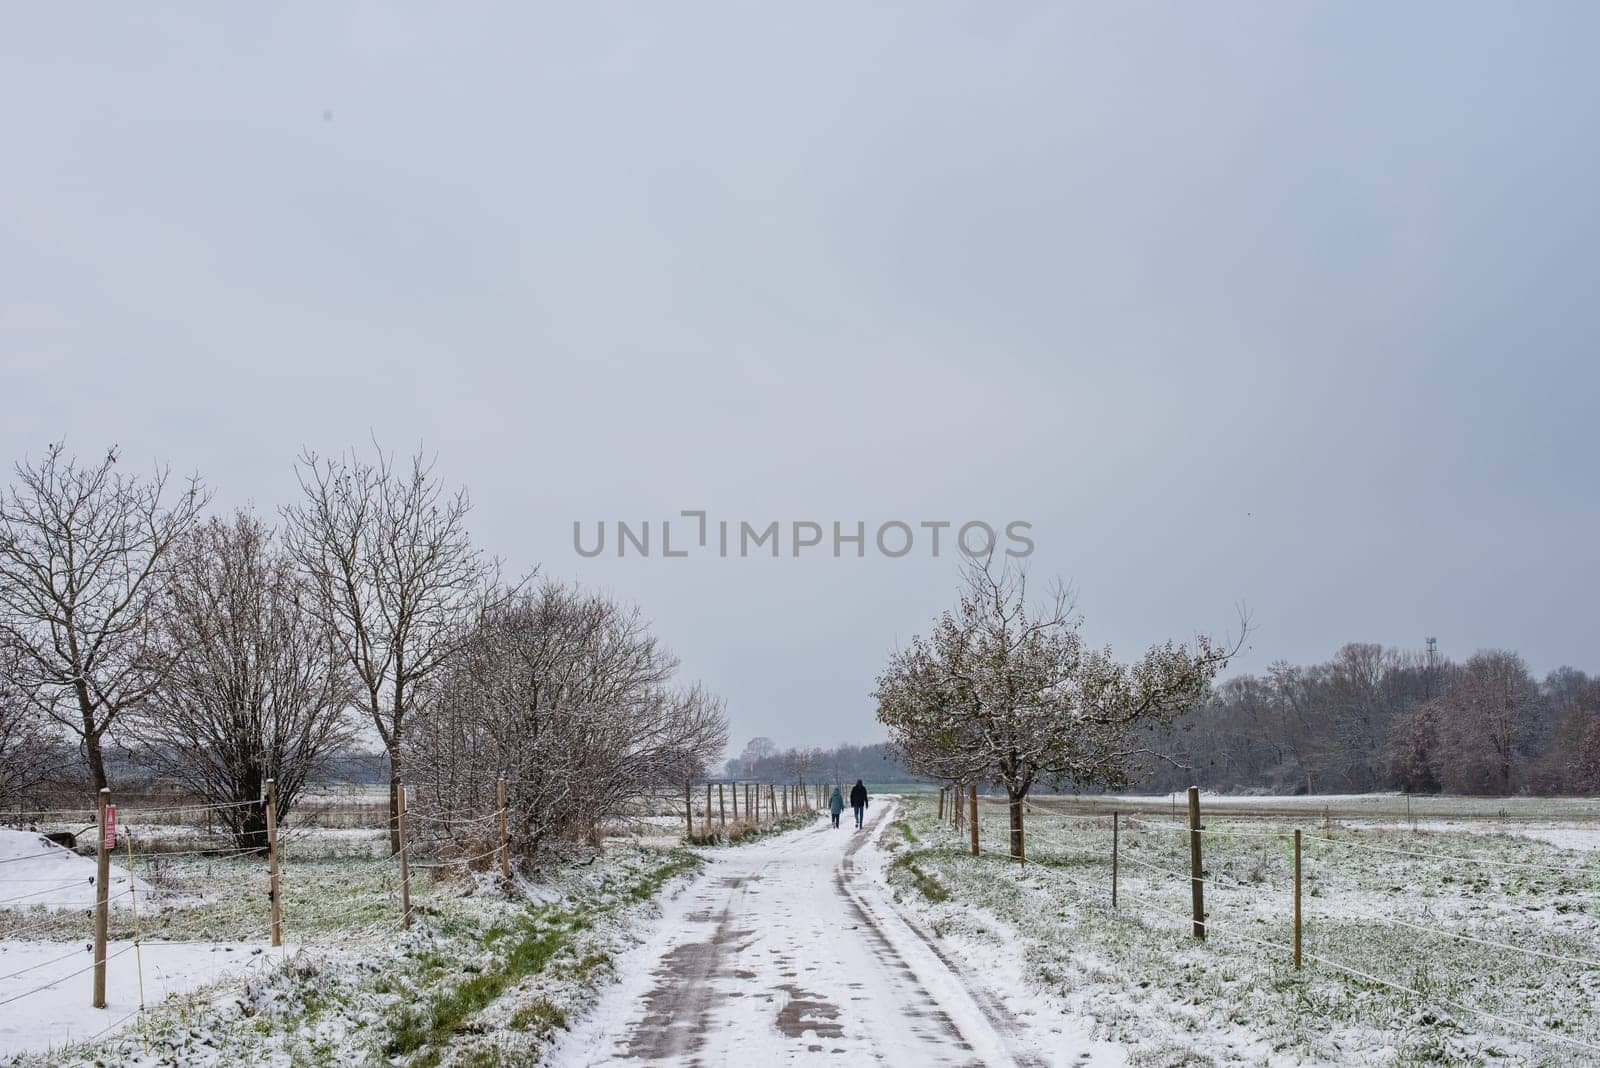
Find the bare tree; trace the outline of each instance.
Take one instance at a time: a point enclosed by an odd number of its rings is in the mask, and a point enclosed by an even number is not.
[[[1133,664],[1118,664],[1108,652],[1085,649],[1066,590],[1058,588],[1042,605],[1029,604],[1025,571],[1007,566],[996,573],[990,561],[973,561],[966,567],[959,607],[937,619],[930,640],[915,639],[910,649],[896,656],[877,684],[878,715],[913,768],[941,777],[970,782],[982,777],[1003,784],[1010,802],[1011,855],[1023,855],[1023,800],[1039,780],[1086,786],[1120,786],[1140,757],[1151,755],[1143,733],[1152,724],[1168,723],[1204,699],[1215,676],[1239,646],[1224,649],[1202,635],[1191,648],[1170,643],[1154,647]]]
[[[283,822],[310,776],[352,736],[347,714],[354,692],[350,669],[311,609],[313,591],[263,522],[241,511],[229,523],[214,519],[193,531],[177,550],[175,574],[161,615],[172,666],[140,717],[145,748],[155,763],[209,801],[225,806],[219,812],[241,849],[266,848],[266,818],[260,800],[266,779],[274,779],[276,815]]]
[[[564,585],[546,582],[533,591],[517,594],[485,611],[460,656],[428,691],[430,712],[412,741],[410,759],[422,788],[419,809],[447,822],[449,815],[489,811],[496,772],[508,778],[514,846],[529,855],[550,843],[592,840],[602,823],[620,815],[641,790],[698,780],[726,744],[726,721],[721,702],[696,685],[675,685],[677,662],[652,636],[639,609]]]
[[[419,452],[401,469],[380,450],[370,464],[352,453],[342,459],[322,459],[305,452],[296,468],[305,499],[284,511],[288,549],[312,584],[314,609],[359,681],[357,704],[371,719],[391,759],[391,846],[399,851],[397,785],[402,772],[408,718],[423,688],[454,656],[467,638],[469,624],[496,576],[497,564],[472,546],[465,524],[470,505],[465,489],[448,494],[434,475],[433,464]]]
[[[0,806],[16,803],[39,788],[56,783],[66,762],[64,748],[57,733],[51,731],[38,713],[35,703],[19,682],[19,650],[0,646]]]
[[[1486,651],[1472,656],[1456,673],[1441,699],[1441,737],[1447,788],[1460,792],[1509,794],[1530,761],[1543,713],[1544,698],[1521,657],[1508,651]]]
[[[120,473],[114,447],[95,465],[81,465],[56,442],[38,463],[24,461],[15,465],[16,483],[0,499],[0,642],[17,652],[16,683],[44,715],[79,739],[96,789],[108,785],[101,742],[120,714],[146,700],[171,666],[157,642],[156,607],[171,577],[173,548],[190,528],[209,497],[196,476],[165,502],[169,471],[161,467],[146,479]]]
[[[739,757],[730,763],[736,763],[739,769],[738,774],[748,776],[758,775],[764,763],[773,760],[780,750],[771,738],[759,736],[750,739],[743,748]]]

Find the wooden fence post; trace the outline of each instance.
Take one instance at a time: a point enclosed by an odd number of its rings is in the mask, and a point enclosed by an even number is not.
[[[403,927],[408,930],[412,924],[409,885],[409,863],[406,815],[407,811],[407,790],[404,784],[396,779],[397,795],[397,829],[399,838],[400,888],[403,919]]]
[[[730,791],[732,798],[732,811],[734,822],[738,824],[739,818],[739,796],[740,788],[736,781],[730,784],[731,788]]]
[[[686,828],[686,839],[692,839],[694,835],[693,830],[691,785],[686,781],[684,790],[685,806]]]
[[[98,829],[96,895],[94,930],[92,1007],[106,1008],[106,965],[107,949],[110,851],[112,831],[107,821],[110,790],[102,787],[97,794]]]
[[[788,784],[785,784],[782,789],[782,812],[784,819],[790,815],[790,788]]]
[[[969,785],[969,815],[971,846],[972,855],[976,857],[979,853],[979,837],[978,804],[976,786],[975,782]]]
[[[269,854],[268,859],[269,889],[270,943],[272,947],[281,947],[280,871],[278,854],[275,803],[275,780],[270,778],[265,781],[265,796],[264,801]]]
[[[1111,874],[1111,904],[1114,909],[1117,907],[1118,899],[1119,831],[1119,814],[1113,811]]]
[[[1019,864],[1025,866],[1025,836],[1022,832],[1022,823],[1024,812],[1021,799],[1010,801],[1010,817],[1013,825],[1018,830],[1011,835],[1016,851]]]
[[[1192,929],[1193,937],[1203,940],[1206,936],[1201,835],[1202,837],[1199,792],[1198,786],[1190,786],[1188,790],[1188,806],[1191,865]]]
[[[708,838],[711,833],[711,809],[712,785],[708,780],[706,784],[706,802],[704,828],[705,828],[705,834]]]
[[[727,816],[725,796],[725,788],[723,783],[719,782],[717,788],[718,802],[719,822],[721,826],[726,827],[727,821]]]
[[[1297,828],[1293,833],[1293,963],[1296,970],[1300,970],[1302,963],[1302,900],[1301,877],[1301,830]]]
[[[939,790],[938,801],[938,812],[937,819],[941,822],[943,821],[945,809],[945,788],[941,786]]]
[[[497,783],[498,829],[502,875],[508,882],[512,878],[509,856],[509,840],[507,824],[507,785],[504,777],[500,777]]]

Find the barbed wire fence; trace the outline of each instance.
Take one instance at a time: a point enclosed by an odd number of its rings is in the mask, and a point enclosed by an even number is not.
[[[411,928],[419,915],[413,895],[461,877],[490,877],[508,892],[515,887],[506,777],[468,795],[495,798],[491,807],[475,811],[457,807],[455,787],[415,803],[429,785],[400,784],[393,822],[400,848],[373,833],[390,831],[388,799],[303,799],[295,808],[301,818],[293,828],[279,828],[275,784],[268,779],[259,799],[225,803],[116,804],[109,789],[100,791],[94,808],[0,811],[0,826],[21,827],[55,840],[50,846],[0,860],[0,938],[61,941],[63,952],[0,973],[0,1008],[38,998],[56,999],[75,982],[86,983],[85,997],[94,1009],[107,1009],[107,978],[121,968],[121,986],[134,992],[138,1005],[85,1040],[91,1041],[137,1019],[142,1029],[147,1011],[145,953],[164,946],[244,943],[270,948],[345,944]],[[823,786],[727,780],[688,786],[676,802],[670,789],[640,790],[628,809],[635,828],[671,819],[675,807],[688,843],[731,840],[730,831],[767,828],[817,808]],[[96,861],[91,903],[61,904],[60,895],[86,889],[84,877],[40,879],[38,867],[19,864],[68,855]],[[259,809],[265,840],[255,845],[242,831],[241,809]],[[93,833],[93,851],[83,853],[83,836]]]
[[[1197,788],[1189,789],[1187,810],[1162,821],[1115,810],[1083,815],[1048,809],[1048,817],[1105,834],[1094,847],[1072,847],[1071,854],[1088,863],[1104,863],[1108,881],[1100,884],[1054,868],[1051,873],[1083,891],[1089,903],[1119,917],[1131,918],[1141,909],[1186,925],[1197,943],[1216,936],[1268,952],[1271,958],[1299,972],[1309,963],[1335,975],[1363,982],[1585,1054],[1600,1054],[1600,1043],[1470,1004],[1419,983],[1398,981],[1329,953],[1305,948],[1304,888],[1310,875],[1305,847],[1308,843],[1358,859],[1398,857],[1472,869],[1500,869],[1512,873],[1570,877],[1589,887],[1600,886],[1600,866],[1504,860],[1402,848],[1291,827],[1251,829],[1206,827]],[[1421,923],[1396,917],[1362,914],[1360,923],[1425,935],[1431,938],[1586,970],[1600,979],[1600,954],[1590,957],[1522,944],[1435,923]],[[1208,892],[1217,906],[1228,893],[1269,894],[1283,908],[1275,937],[1270,924],[1257,920],[1252,931],[1214,921],[1215,910],[1205,902]],[[947,814],[944,789],[940,791],[937,819],[965,839],[970,821],[973,855],[978,855],[977,794],[971,790],[971,815],[966,804],[953,804]],[[1125,843],[1125,828],[1172,837],[1179,855],[1159,864],[1139,856]],[[1216,858],[1219,849],[1205,847],[1207,843],[1242,842],[1259,852],[1252,858]],[[1189,909],[1168,907],[1152,896],[1163,886],[1169,891],[1188,889]],[[1266,878],[1268,854],[1281,859],[1282,882]],[[1135,886],[1122,874],[1126,865],[1143,875],[1144,885]],[[1230,868],[1246,860],[1251,864],[1247,878],[1238,878]],[[1330,813],[1320,813],[1325,830],[1334,826]],[[989,807],[1008,804],[1005,799],[983,798]],[[970,786],[953,794],[963,802]],[[1171,862],[1189,860],[1187,871]]]
[[[41,883],[36,874],[10,875],[6,870],[24,862],[82,853],[54,846],[0,860],[0,939],[88,936],[89,950],[77,948],[0,974],[6,988],[0,1006],[58,994],[67,984],[88,978],[90,1005],[105,1009],[107,970],[119,960],[130,968],[139,1006],[90,1038],[108,1033],[147,1011],[143,959],[145,948],[227,942],[281,947],[288,936],[298,945],[335,942],[409,928],[416,917],[409,895],[413,866],[434,884],[450,875],[471,874],[497,862],[500,880],[510,886],[511,874],[503,779],[498,785],[499,807],[484,813],[407,816],[402,803],[398,852],[381,841],[377,854],[340,852],[340,831],[386,831],[358,814],[355,827],[307,827],[279,834],[272,782],[258,800],[231,803],[117,807],[103,790],[94,809],[0,812],[0,822],[62,839],[95,832],[94,904],[61,906],[54,896],[83,888],[83,878]],[[267,830],[265,846],[241,845],[217,817],[226,810],[254,806],[264,810]],[[327,814],[309,804],[310,823],[320,823]],[[59,966],[87,955],[85,964],[62,973]],[[329,910],[324,903],[335,896],[350,904]],[[113,876],[113,859],[124,868]],[[333,821],[348,824],[349,812]]]

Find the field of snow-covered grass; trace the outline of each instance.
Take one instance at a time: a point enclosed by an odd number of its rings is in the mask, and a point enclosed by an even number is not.
[[[382,1062],[399,1056],[415,1064],[524,1062],[588,996],[661,884],[697,863],[683,850],[648,849],[624,843],[547,868],[536,883],[521,880],[508,892],[479,856],[463,865],[437,844],[417,857],[410,884],[414,928],[401,931],[398,863],[388,855],[384,831],[347,827],[293,827],[282,834],[282,949],[270,949],[266,862],[198,821],[121,824],[121,846],[134,842],[133,859],[118,851],[112,886],[134,873],[136,893],[118,895],[111,908],[107,1009],[91,1009],[92,882],[87,902],[71,896],[94,862],[26,832],[0,830],[0,858],[27,856],[13,864],[0,863],[0,898],[9,878],[34,878],[33,866],[45,864],[57,875],[71,868],[73,891],[60,890],[49,909],[25,900],[0,905],[0,1058],[15,1057],[17,1065],[349,1063]]]
[[[1382,793],[1285,795],[1281,794],[1216,794],[1202,790],[1201,795],[1206,811],[1263,817],[1408,820],[1486,820],[1513,823],[1532,820],[1600,820],[1600,797],[1503,797]],[[1186,805],[1185,793],[1165,794],[1079,795],[1039,798],[1038,802],[1065,811],[1084,812],[1138,811],[1179,815]]]
[[[890,875],[901,897],[971,968],[1015,972],[1017,984],[1094,1023],[1099,1036],[1126,1046],[1132,1063],[1588,1064],[1600,1057],[1600,859],[1579,831],[1594,803],[1543,804],[1556,821],[1486,826],[1471,803],[1460,824],[1434,819],[1421,826],[1330,822],[1323,813],[1333,799],[1304,799],[1301,820],[1253,817],[1246,806],[1205,805],[1204,878],[1210,937],[1203,945],[1191,937],[1188,833],[1157,805],[1121,819],[1119,908],[1110,908],[1111,819],[1082,813],[1079,802],[1045,798],[1027,806],[1027,866],[1005,859],[1007,810],[991,801],[980,805],[981,858],[967,854],[967,840],[937,819],[935,797],[905,799],[900,829],[884,838],[898,851]],[[1302,829],[1304,968],[1296,972],[1291,963],[1292,846],[1286,831]],[[1377,802],[1340,811],[1384,811]]]

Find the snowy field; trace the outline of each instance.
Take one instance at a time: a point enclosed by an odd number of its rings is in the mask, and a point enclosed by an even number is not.
[[[90,1007],[95,862],[29,831],[0,829],[0,919],[0,1056],[40,1052],[50,1064],[74,1059],[62,1050],[91,1038],[115,1040],[122,1031],[148,1033],[137,1018],[141,1002],[154,1013],[167,1004],[191,1004],[193,992],[256,980],[287,951],[270,948],[268,880],[262,858],[236,849],[231,839],[207,829],[205,819],[165,819],[159,823],[119,823],[119,847],[111,867],[106,1009]],[[371,831],[310,830],[285,834],[282,887],[283,939],[287,946],[347,943],[398,923],[393,864],[382,854],[383,834]],[[82,816],[41,826],[41,830],[81,829]],[[419,899],[429,894],[429,878],[418,879]]]
[[[1147,815],[1121,817],[1119,908],[1110,908],[1111,819],[1084,815],[1078,800],[1044,799],[1027,807],[1028,865],[1005,859],[1006,808],[990,801],[979,806],[984,857],[968,856],[965,841],[935,817],[936,800],[907,798],[895,837],[894,880],[902,903],[930,927],[969,970],[1012,973],[1018,998],[1043,997],[1055,1011],[1094,1021],[1093,1034],[1124,1048],[1136,1064],[1593,1064],[1600,1056],[1600,858],[1593,849],[1593,826],[1572,818],[1593,810],[1594,802],[1534,802],[1524,813],[1558,819],[1487,825],[1481,800],[1438,799],[1465,810],[1458,823],[1434,818],[1420,825],[1329,821],[1323,810],[1383,814],[1396,805],[1392,794],[1363,803],[1331,798],[1303,798],[1298,821],[1271,816],[1285,799],[1244,800],[1230,807],[1205,799],[1205,889],[1210,938],[1203,945],[1191,938],[1188,836],[1182,823],[1153,803]],[[1286,831],[1303,832],[1304,968],[1296,972],[1291,963],[1292,846]]]
[[[1600,871],[1594,801],[1435,801],[1443,810],[1395,818],[1404,798],[1205,799],[1208,941],[1189,937],[1188,838],[1168,799],[1041,798],[1028,806],[1028,865],[1005,859],[1005,807],[980,803],[981,858],[935,816],[935,794],[875,800],[867,832],[836,831],[809,815],[748,833],[739,845],[682,849],[676,802],[660,798],[617,825],[604,853],[584,852],[506,891],[464,843],[454,859],[421,860],[413,875],[414,929],[400,931],[397,871],[381,831],[337,824],[284,833],[283,950],[268,949],[265,865],[198,820],[126,823],[135,856],[119,854],[112,917],[107,1010],[89,1008],[89,911],[78,898],[91,862],[22,832],[0,832],[0,879],[64,879],[13,885],[16,894],[49,892],[0,905],[0,1055],[22,1065],[393,1063],[397,1065],[787,1063],[1162,1065],[1176,1064],[1565,1065],[1600,1061]],[[1305,968],[1294,971],[1290,956],[1291,828],[1302,830]],[[1110,909],[1110,822],[1100,803],[1121,811],[1119,908]]]
[[[411,877],[412,931],[401,931],[398,862],[388,854],[386,831],[359,826],[368,811],[382,816],[382,795],[328,798],[312,826],[293,826],[281,834],[282,949],[270,949],[268,880],[263,857],[237,849],[210,810],[126,811],[112,868],[107,1008],[91,1008],[94,861],[84,834],[79,855],[28,831],[0,827],[0,897],[18,898],[0,904],[0,1057],[18,1065],[431,1063],[526,1063],[611,974],[611,960],[653,910],[657,892],[697,866],[698,857],[681,848],[681,817],[658,799],[644,799],[614,827],[604,854],[586,850],[507,890],[492,873],[493,857],[483,855],[482,826],[460,820],[450,832],[418,819]],[[87,813],[29,822],[39,831],[84,830]],[[748,829],[754,838],[777,832],[769,827]]]
[[[366,832],[367,857],[351,855],[349,835],[327,843],[308,833],[284,877],[284,950],[268,949],[259,859],[165,861],[151,910],[140,909],[141,947],[132,950],[132,913],[113,913],[107,1010],[91,1010],[86,933],[90,912],[0,912],[0,972],[8,999],[21,983],[36,992],[0,1007],[0,1056],[15,1056],[16,1065],[180,1064],[184,1065],[386,1063],[524,1063],[567,1018],[582,1009],[661,886],[697,865],[693,855],[620,844],[552,871],[537,884],[521,882],[509,894],[488,874],[418,868],[412,879],[413,930],[400,930],[394,863],[382,855],[382,833]],[[473,1018],[472,1033],[458,1032],[457,1022]],[[145,1014],[137,1013],[142,977]],[[227,937],[256,929],[255,938]]]
[[[40,1051],[53,1061],[52,1054],[128,1028],[139,1029],[136,1020],[141,1000],[157,1005],[179,995],[223,981],[236,980],[280,961],[289,948],[274,949],[241,943],[170,942],[112,942],[108,944],[107,1005],[105,1009],[90,1009],[86,995],[90,983],[91,945],[53,941],[0,940],[0,975],[5,975],[4,998],[13,996],[12,984],[41,989],[41,994],[20,999],[18,1008],[0,1007],[0,1058]]]
[[[1290,818],[1421,820],[1431,819],[1516,822],[1571,819],[1600,821],[1600,797],[1468,797],[1445,795],[1407,795],[1398,793],[1277,795],[1222,795],[1201,791],[1205,810],[1214,813],[1257,817],[1280,816]],[[1048,797],[1036,795],[1037,802],[1066,811],[1091,813],[1119,811],[1179,815],[1187,803],[1184,793],[1157,795],[1077,795]]]

